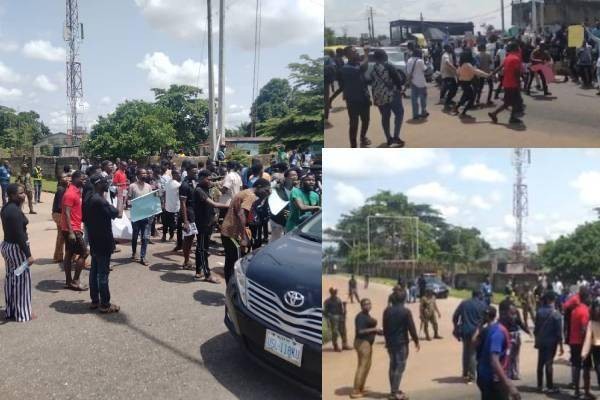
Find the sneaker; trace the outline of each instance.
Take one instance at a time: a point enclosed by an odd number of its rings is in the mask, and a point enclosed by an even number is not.
[[[512,117],[514,118],[510,118],[509,123],[512,124],[521,124],[523,123],[522,120]]]
[[[492,113],[488,113],[488,115],[494,124],[497,124],[498,122],[497,116],[496,115]]]
[[[403,147],[405,146],[405,142],[400,139],[394,139],[393,143],[399,146],[397,147]]]
[[[372,144],[370,140],[366,137],[362,139],[361,140],[361,146],[367,146]]]

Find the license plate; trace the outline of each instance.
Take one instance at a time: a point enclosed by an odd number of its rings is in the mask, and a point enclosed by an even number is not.
[[[264,349],[269,352],[299,367],[301,367],[303,344],[299,343],[294,340],[267,329],[265,336],[265,344]]]

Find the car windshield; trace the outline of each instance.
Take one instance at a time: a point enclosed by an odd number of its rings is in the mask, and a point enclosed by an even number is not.
[[[312,218],[304,224],[300,226],[298,232],[301,236],[313,241],[322,242],[322,223],[321,212],[319,214]]]
[[[438,277],[434,276],[426,276],[425,279],[426,283],[431,284],[441,284],[443,283]]]
[[[388,54],[388,58],[390,62],[403,62],[404,60],[404,55],[401,53],[397,53],[389,52],[391,53],[386,53]]]

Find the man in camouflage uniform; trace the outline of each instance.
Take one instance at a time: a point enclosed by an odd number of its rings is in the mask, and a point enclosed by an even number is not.
[[[532,321],[535,325],[536,298],[530,286],[529,283],[525,283],[522,289],[519,294],[519,299],[523,313],[523,322],[525,326],[528,326],[528,315]]]
[[[330,297],[324,301],[323,314],[329,325],[334,349],[337,352],[344,350],[353,350],[347,343],[347,338],[345,322],[346,313],[346,309],[345,305],[337,295],[337,289],[333,288],[329,288]],[[338,336],[341,336],[342,340],[342,348],[340,349],[337,342]]]
[[[441,314],[438,308],[436,303],[436,299],[431,289],[426,289],[425,294],[420,300],[420,317],[422,326],[423,326],[427,341],[431,340],[429,333],[429,323],[431,323],[433,327],[434,333],[434,339],[443,339],[438,333],[438,327],[437,318],[441,318]]]

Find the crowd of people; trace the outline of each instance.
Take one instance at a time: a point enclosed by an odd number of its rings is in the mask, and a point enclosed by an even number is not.
[[[172,253],[183,255],[182,270],[195,270],[194,279],[212,283],[219,283],[209,259],[209,248],[224,256],[224,276],[227,283],[232,275],[235,262],[247,252],[278,239],[321,209],[321,173],[310,152],[287,152],[280,148],[268,167],[264,167],[259,158],[253,158],[247,167],[233,160],[203,161],[184,159],[180,166],[166,158],[158,164],[144,166],[133,160],[93,163],[84,160],[76,170],[67,165],[60,175],[52,206],[52,216],[57,228],[54,262],[61,263],[65,274],[65,289],[90,292],[91,301],[90,308],[105,313],[119,312],[119,307],[111,301],[108,279],[112,254],[123,251],[116,246],[119,239],[114,237],[114,225],[127,211],[136,208],[135,200],[150,194],[160,199],[161,213],[131,222],[131,261],[149,266],[148,246],[155,243],[151,240],[176,243]],[[28,182],[31,178],[27,172],[27,178],[2,186],[7,198],[0,214],[4,233],[1,251],[6,263],[6,282],[5,286],[6,318],[21,322],[33,319],[31,300],[31,273],[29,267],[35,262],[27,231],[28,220],[22,210],[26,198],[30,198]],[[278,196],[283,207],[274,213],[270,208],[269,196]],[[82,270],[90,266],[89,287],[80,282]],[[195,266],[190,263],[190,255],[195,242]],[[213,235],[220,233],[221,243],[214,241]],[[32,199],[39,202],[37,194]]]
[[[502,103],[488,114],[492,123],[498,123],[498,115],[510,108],[509,124],[523,125],[521,118],[525,115],[525,105],[522,94],[532,95],[533,81],[541,96],[551,96],[549,85],[555,73],[563,75],[565,82],[569,79],[585,88],[591,88],[596,76],[600,96],[600,21],[595,28],[585,27],[584,39],[579,47],[567,47],[568,28],[562,27],[553,33],[539,34],[524,33],[514,37],[500,37],[493,33],[468,39],[447,40],[433,44],[426,50],[409,41],[407,48],[402,48],[406,62],[401,71],[389,61],[385,49],[365,47],[361,50],[353,46],[325,53],[325,116],[327,120],[334,100],[341,93],[346,104],[349,120],[349,139],[351,147],[367,147],[372,143],[368,136],[371,106],[376,105],[380,112],[382,127],[388,147],[402,147],[406,144],[400,137],[404,114],[403,98],[409,88],[413,122],[425,122],[429,115],[427,110],[428,86],[426,78],[427,65],[433,64],[435,80],[439,88],[439,105],[443,105],[443,112],[465,119],[474,119],[467,111],[480,107],[495,107],[495,102],[503,92]],[[394,117],[393,131],[390,126],[392,113]]]
[[[520,378],[521,331],[531,337],[538,355],[536,373],[537,392],[555,396],[559,390],[554,380],[553,365],[555,357],[564,355],[564,343],[570,347],[571,380],[568,385],[575,398],[594,399],[591,389],[591,371],[595,372],[600,387],[600,279],[588,281],[583,277],[568,288],[557,278],[550,282],[546,274],[541,274],[536,282],[516,284],[513,278],[504,286],[504,298],[496,305],[492,305],[493,293],[491,280],[485,279],[472,294],[471,298],[462,301],[452,315],[452,336],[462,344],[462,378],[466,384],[476,383],[482,400],[501,399],[520,399],[521,395],[515,384]],[[349,346],[346,328],[346,302],[339,296],[336,288],[329,288],[330,295],[324,303],[324,315],[330,331],[334,351],[356,350],[358,362],[351,398],[365,397],[365,384],[371,365],[373,346],[376,335],[383,335],[390,360],[389,375],[391,392],[389,399],[406,399],[407,395],[400,390],[401,378],[407,364],[409,343],[413,341],[417,350],[421,345],[411,310],[405,305],[413,290],[419,299],[418,315],[420,320],[419,332],[424,332],[424,340],[441,339],[437,322],[442,316],[437,306],[436,298],[420,277],[407,284],[400,278],[388,299],[388,305],[383,314],[381,329],[370,313],[372,300],[359,297],[356,279],[353,274],[348,283],[348,299],[360,301],[361,310],[354,319],[355,334],[353,347]],[[433,328],[433,338],[428,328],[429,323]],[[337,344],[340,337],[342,345]]]

